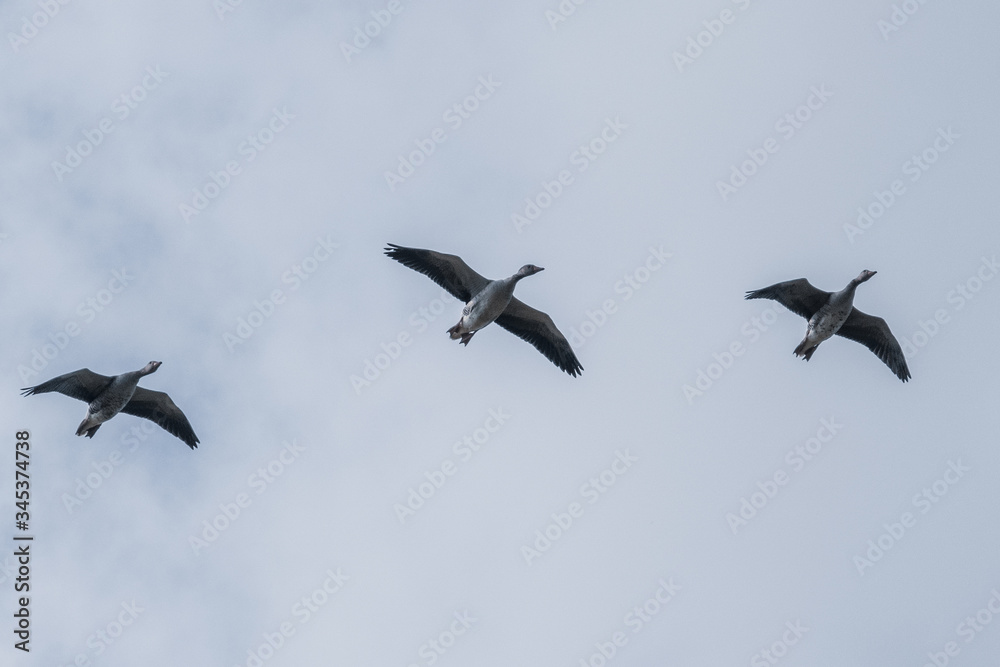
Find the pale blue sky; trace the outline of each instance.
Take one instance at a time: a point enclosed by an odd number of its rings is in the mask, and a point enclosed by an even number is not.
[[[764,649],[780,664],[918,666],[949,649],[955,665],[984,665],[1000,651],[1000,623],[981,624],[1000,604],[996,427],[1000,280],[993,280],[1000,243],[993,180],[998,152],[995,4],[689,2],[585,3],[558,21],[556,0],[473,8],[461,2],[184,2],[167,5],[102,2],[47,4],[0,1],[0,196],[0,245],[5,429],[32,433],[33,629],[31,655],[1,649],[23,665],[312,665],[598,665],[667,665],[769,664]],[[572,379],[522,341],[491,325],[463,349],[444,334],[462,309],[431,281],[382,255],[386,242],[458,254],[483,275],[502,278],[531,262],[547,270],[518,284],[517,297],[548,314],[572,340],[585,372]],[[879,272],[857,292],[856,306],[885,319],[907,350],[913,380],[903,385],[868,349],[842,338],[826,342],[807,365],[791,355],[807,323],[772,302],[743,300],[744,291],[803,276],[826,291],[840,289],[864,268]],[[90,440],[73,436],[86,406],[58,394],[22,398],[16,390],[81,367],[112,375],[152,361],[164,363],[142,386],[169,392],[202,439],[197,450],[131,416],[119,415]],[[8,562],[0,555],[0,606],[14,613]],[[14,496],[6,474],[0,505],[11,518]]]

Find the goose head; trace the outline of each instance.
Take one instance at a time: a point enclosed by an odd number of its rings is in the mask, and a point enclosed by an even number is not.
[[[515,275],[518,279],[525,277],[533,275],[539,272],[544,270],[544,268],[536,266],[532,264],[527,264],[522,266]]]
[[[141,369],[142,375],[147,375],[152,373],[156,371],[160,366],[163,363],[159,361],[151,361]]]
[[[860,284],[861,283],[865,282],[875,275],[878,271],[863,270],[856,279],[856,282]]]

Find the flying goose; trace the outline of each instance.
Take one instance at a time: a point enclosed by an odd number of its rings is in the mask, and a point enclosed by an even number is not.
[[[864,270],[841,291],[833,293],[817,289],[804,278],[783,282],[761,289],[747,292],[745,299],[767,298],[777,301],[793,312],[808,319],[808,327],[804,340],[794,349],[794,354],[808,361],[821,343],[836,334],[865,345],[881,359],[901,381],[905,382],[911,377],[901,347],[883,319],[866,314],[853,307],[854,294],[857,286],[875,276],[875,271]]]
[[[199,441],[186,417],[166,393],[150,390],[136,386],[141,378],[156,371],[162,363],[158,361],[151,361],[141,369],[110,377],[97,374],[85,368],[59,376],[34,387],[22,389],[22,395],[26,396],[54,391],[89,403],[87,415],[77,430],[76,435],[92,438],[102,424],[121,412],[144,418],[152,421],[183,441],[192,449],[196,448]]]
[[[500,326],[531,344],[562,370],[575,377],[583,370],[570,345],[548,315],[525,304],[512,295],[518,280],[544,270],[532,264],[525,265],[509,278],[490,280],[475,272],[458,256],[422,249],[410,248],[388,243],[385,255],[429,277],[465,304],[460,321],[448,330],[449,337],[467,345],[476,332],[494,321]]]

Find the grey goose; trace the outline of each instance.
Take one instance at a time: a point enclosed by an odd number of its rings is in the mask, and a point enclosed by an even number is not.
[[[196,448],[199,441],[186,417],[166,393],[150,390],[136,386],[141,378],[156,371],[162,363],[158,361],[151,361],[140,370],[109,377],[95,373],[86,368],[62,375],[36,386],[22,389],[23,396],[51,392],[57,392],[87,402],[89,411],[77,430],[76,435],[92,438],[102,424],[121,412],[150,420],[180,439],[192,449]]]
[[[548,315],[525,304],[512,295],[518,281],[544,270],[532,264],[525,265],[510,277],[491,281],[473,270],[458,256],[427,250],[388,244],[384,254],[406,266],[426,275],[465,304],[460,321],[448,330],[449,337],[467,345],[475,333],[493,322],[531,344],[563,371],[575,377],[583,370],[570,345]]]
[[[864,270],[842,290],[832,293],[817,289],[804,278],[778,283],[762,289],[747,292],[745,299],[767,298],[777,301],[793,312],[807,319],[808,325],[805,337],[795,349],[794,354],[808,361],[821,343],[834,335],[838,335],[865,345],[884,362],[901,381],[905,382],[911,377],[901,348],[883,318],[871,316],[852,306],[857,286],[875,276],[875,271]]]

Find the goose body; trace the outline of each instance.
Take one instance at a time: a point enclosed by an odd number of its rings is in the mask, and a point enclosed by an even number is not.
[[[856,288],[877,273],[865,269],[843,289],[833,293],[817,289],[804,278],[783,282],[762,289],[747,292],[745,299],[766,298],[776,300],[787,308],[809,320],[804,340],[794,349],[794,354],[808,361],[822,342],[837,334],[865,345],[883,361],[901,381],[905,382],[911,377],[901,347],[882,318],[870,316],[855,308],[853,304]]]
[[[460,339],[462,344],[467,345],[474,333],[495,321],[501,316],[512,300],[515,285],[521,279],[545,269],[529,264],[522,267],[517,273],[507,278],[489,281],[479,292],[473,295],[463,309],[462,317],[457,324],[447,331],[452,340]]]
[[[166,393],[148,390],[137,386],[141,378],[156,371],[162,363],[158,361],[151,361],[140,370],[109,377],[94,373],[86,368],[59,376],[39,385],[21,390],[24,396],[54,391],[87,402],[88,406],[87,414],[76,431],[76,435],[92,438],[102,424],[121,412],[144,418],[154,422],[186,443],[192,449],[196,447],[199,441],[186,417]]]
[[[513,296],[516,283],[545,269],[531,264],[524,265],[511,277],[494,280],[488,280],[470,268],[460,257],[428,250],[388,244],[384,254],[408,267],[425,274],[465,304],[460,321],[448,330],[449,337],[467,345],[477,331],[494,322],[533,345],[557,366],[572,376],[576,376],[583,370],[566,338],[556,327],[548,315],[525,304]]]

